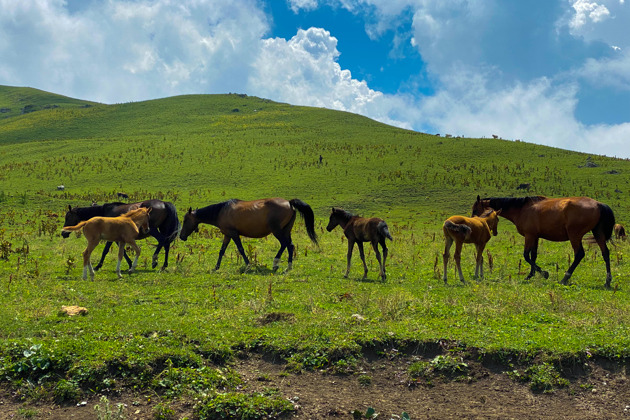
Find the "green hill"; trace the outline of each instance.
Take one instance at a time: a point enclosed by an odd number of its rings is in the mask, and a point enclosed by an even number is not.
[[[605,201],[625,217],[624,196],[630,193],[628,173],[630,161],[587,155],[533,144],[494,139],[443,138],[396,128],[350,113],[284,104],[245,95],[190,95],[127,104],[86,106],[84,102],[30,89],[4,88],[2,98],[28,97],[27,103],[37,104],[41,111],[6,117],[0,121],[0,190],[10,195],[36,192],[38,198],[83,201],[106,199],[113,191],[122,189],[138,198],[158,192],[182,200],[184,205],[201,205],[232,197],[251,198],[263,196],[299,196],[325,208],[334,203],[362,211],[393,213],[403,218],[411,210],[423,214],[436,209],[440,214],[469,211],[470,201],[477,195],[509,195],[540,194],[552,196],[586,195]],[[532,184],[528,192],[515,189],[522,183]],[[54,191],[59,183],[67,186],[64,194]],[[50,103],[60,103],[59,108],[43,109]]]
[[[85,108],[97,105],[96,103],[88,101],[79,100],[47,92],[32,88],[23,87],[23,88],[4,86],[0,85],[0,119],[8,118],[43,110],[48,110],[62,108]]]

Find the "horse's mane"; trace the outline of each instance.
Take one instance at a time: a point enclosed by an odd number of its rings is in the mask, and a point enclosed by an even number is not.
[[[513,208],[519,209],[527,205],[547,199],[547,197],[543,196],[529,196],[525,197],[495,197],[485,198],[481,201],[488,201],[488,207],[497,210],[502,209],[507,210]]]
[[[100,216],[105,216],[105,211],[104,206],[100,205],[99,206],[81,207],[76,207],[71,210],[76,213],[78,217],[82,220],[86,220],[93,217]]]
[[[352,218],[357,216],[355,215],[350,212],[340,208],[334,208],[334,213],[340,217],[346,222],[347,222]]]
[[[210,205],[202,208],[197,209],[195,212],[196,217],[200,220],[216,220],[220,213],[223,209],[241,201],[242,200],[236,199],[231,199],[224,202],[219,203]]]

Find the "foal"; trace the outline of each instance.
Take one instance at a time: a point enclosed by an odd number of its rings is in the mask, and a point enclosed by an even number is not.
[[[87,240],[88,244],[83,253],[83,279],[87,281],[87,273],[89,269],[91,280],[94,280],[94,270],[91,264],[90,259],[91,254],[101,240],[116,242],[119,246],[118,261],[116,268],[116,272],[119,278],[122,278],[120,270],[121,261],[125,250],[125,244],[130,244],[136,253],[135,259],[131,267],[128,272],[133,272],[137,266],[140,250],[135,241],[140,233],[141,228],[144,234],[149,231],[149,214],[152,209],[143,207],[131,211],[117,217],[94,217],[86,221],[83,221],[74,226],[68,226],[63,228],[62,232],[69,232],[82,230]]]
[[[492,235],[497,236],[498,216],[501,211],[497,212],[490,208],[480,216],[470,218],[463,216],[453,216],[446,220],[443,225],[443,230],[445,238],[445,250],[443,255],[444,269],[443,279],[445,284],[447,283],[447,267],[450,248],[454,241],[456,245],[454,257],[461,282],[465,284],[465,282],[460,264],[462,247],[464,243],[474,243],[477,249],[475,275],[475,278],[483,278],[483,251],[487,243],[490,239]]]
[[[333,207],[330,216],[329,223],[326,229],[330,233],[337,225],[341,226],[348,241],[347,266],[346,272],[344,278],[348,277],[353,249],[355,242],[357,243],[364,268],[364,274],[363,279],[367,278],[368,269],[365,260],[363,242],[370,242],[375,252],[376,257],[379,263],[380,272],[379,273],[384,282],[386,279],[385,264],[388,253],[388,249],[386,245],[386,239],[394,240],[389,232],[386,222],[379,218],[364,218],[356,216],[342,209]],[[382,262],[378,246],[379,242],[383,250],[383,257]]]

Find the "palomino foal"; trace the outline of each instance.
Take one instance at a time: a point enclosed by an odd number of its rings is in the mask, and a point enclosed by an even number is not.
[[[453,216],[446,220],[443,225],[443,230],[445,238],[445,250],[443,255],[444,269],[443,278],[445,285],[447,282],[447,267],[451,245],[455,242],[456,247],[454,257],[460,280],[463,284],[465,282],[460,263],[461,259],[461,251],[464,243],[471,243],[475,244],[477,249],[475,275],[476,278],[483,278],[483,251],[487,243],[490,239],[492,235],[497,236],[498,216],[501,211],[497,212],[492,209],[488,209],[482,215],[470,218],[463,216]]]

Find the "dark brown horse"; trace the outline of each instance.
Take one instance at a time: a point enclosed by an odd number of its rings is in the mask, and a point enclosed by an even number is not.
[[[365,260],[363,242],[370,242],[375,252],[379,265],[379,274],[382,280],[386,281],[386,274],[385,265],[388,253],[388,249],[386,245],[386,239],[393,240],[385,221],[379,218],[365,218],[356,216],[340,208],[333,207],[330,216],[329,222],[326,229],[330,233],[338,224],[342,229],[348,241],[347,268],[344,277],[347,278],[349,274],[354,244],[356,243],[359,249],[361,259],[363,263],[364,271],[363,279],[367,278],[368,269]],[[379,243],[383,251],[383,257],[381,262],[381,255],[378,248]]]
[[[562,279],[561,284],[567,284],[573,272],[585,254],[582,242],[584,235],[590,231],[593,235],[593,240],[599,245],[606,267],[607,273],[605,287],[609,289],[612,278],[610,267],[609,251],[606,242],[611,238],[615,221],[614,214],[610,207],[593,199],[586,197],[548,198],[543,196],[537,196],[517,198],[486,198],[482,199],[478,196],[473,208],[472,215],[482,214],[486,208],[490,207],[496,210],[502,210],[501,216],[514,223],[519,233],[525,237],[524,256],[526,262],[530,264],[531,270],[527,278],[531,278],[536,272],[540,272],[544,277],[548,279],[548,272],[544,271],[536,264],[537,252],[539,238],[551,241],[570,241],[574,251],[574,260]]]
[[[175,206],[171,203],[159,200],[147,200],[142,202],[130,203],[113,202],[100,205],[93,205],[89,207],[69,207],[65,217],[64,226],[72,226],[96,216],[103,217],[116,217],[135,209],[142,207],[151,208],[150,219],[150,229],[148,233],[141,233],[137,239],[142,239],[152,236],[158,241],[158,245],[152,257],[152,268],[156,267],[158,263],[158,254],[163,247],[166,255],[161,271],[168,267],[168,260],[170,245],[176,238],[180,226]],[[99,262],[94,268],[96,270],[100,269],[107,254],[113,242],[109,241],[106,244]],[[132,263],[125,252],[124,257],[131,268]],[[62,237],[67,238],[70,233],[62,231]]]
[[[619,224],[615,224],[614,226],[614,230],[615,238],[621,240],[625,240],[626,238],[626,233],[625,228],[623,225]]]
[[[456,246],[454,256],[460,280],[463,284],[465,282],[460,263],[461,259],[461,251],[464,243],[474,243],[477,251],[476,258],[475,278],[483,278],[483,251],[491,236],[497,236],[498,216],[502,210],[496,212],[489,207],[481,216],[476,216],[471,218],[463,216],[453,216],[447,219],[443,225],[443,231],[445,239],[445,250],[443,255],[444,271],[443,278],[445,285],[447,282],[447,267],[450,249],[454,241]]]
[[[91,280],[94,280],[94,270],[91,264],[90,257],[92,252],[102,239],[118,243],[119,248],[118,260],[116,268],[116,272],[119,278],[122,278],[120,270],[121,261],[124,253],[125,244],[129,244],[135,250],[136,254],[135,259],[129,270],[129,274],[135,270],[140,254],[140,250],[135,241],[141,233],[147,233],[149,230],[149,221],[151,208],[137,208],[117,217],[93,217],[86,221],[82,221],[74,226],[64,226],[63,232],[83,231],[84,236],[87,240],[87,246],[83,253],[83,279],[86,280],[88,271],[90,272]]]
[[[224,236],[215,270],[219,269],[223,255],[230,241],[234,241],[247,266],[249,262],[242,245],[240,237],[260,238],[273,234],[280,243],[281,247],[273,261],[273,270],[277,271],[280,258],[285,249],[288,249],[288,271],[292,268],[294,247],[291,236],[291,231],[298,212],[303,216],[308,234],[313,243],[317,244],[317,236],[314,229],[314,213],[309,205],[298,199],[287,200],[280,198],[271,198],[251,201],[243,201],[234,199],[195,210],[189,209],[185,216],[179,238],[185,242],[193,231],[197,232],[199,223],[211,224],[218,227]]]

